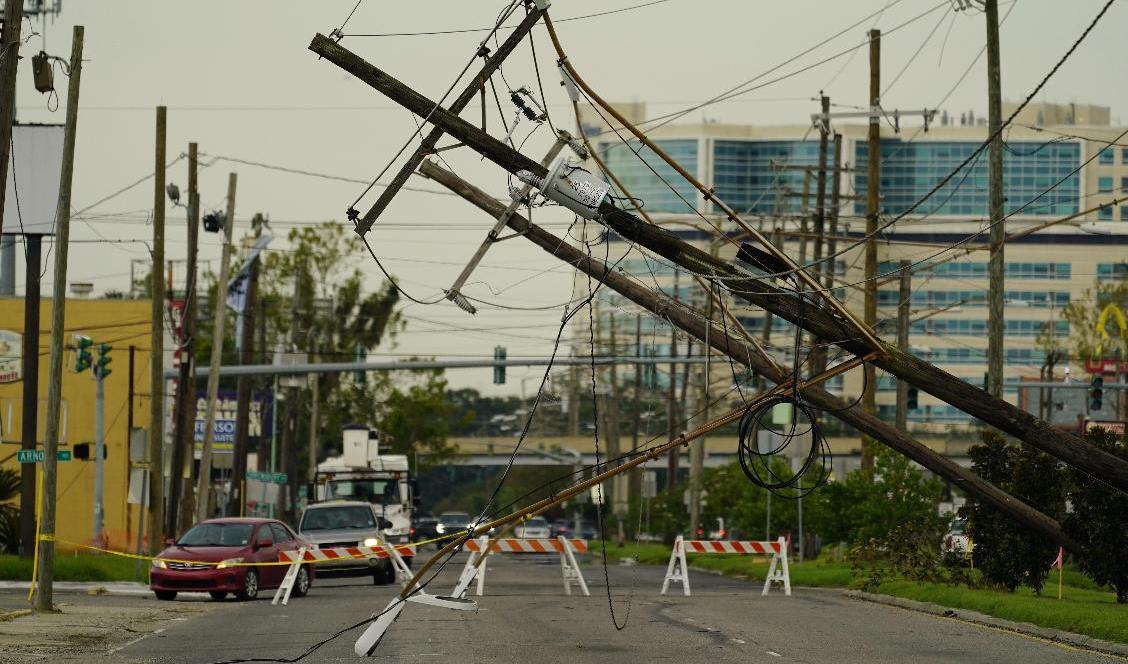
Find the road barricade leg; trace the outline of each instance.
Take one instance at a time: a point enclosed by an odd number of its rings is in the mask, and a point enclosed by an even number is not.
[[[791,590],[789,573],[787,543],[784,537],[780,537],[776,543],[776,546],[772,556],[771,561],[762,592],[762,596],[766,596],[769,592],[772,583],[777,582],[782,583],[784,590],[785,596],[791,596]]]
[[[305,546],[299,548],[296,553],[297,557],[289,567],[283,580],[275,593],[271,603],[273,605],[287,605],[295,582],[304,561],[306,550]]]
[[[571,583],[576,582],[584,596],[591,596],[584,577],[575,558],[572,544],[565,536],[559,536],[558,540],[561,546],[560,557],[565,594],[571,596]]]
[[[661,595],[665,595],[671,582],[681,582],[683,586],[684,596],[691,596],[690,584],[688,577],[688,569],[685,555],[684,538],[680,534],[676,539],[674,543],[661,591]]]

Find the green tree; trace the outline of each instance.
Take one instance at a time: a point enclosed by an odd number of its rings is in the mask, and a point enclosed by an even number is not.
[[[1108,304],[1116,304],[1124,311],[1128,311],[1128,272],[1119,281],[1096,282],[1093,288],[1086,289],[1080,298],[1072,300],[1063,310],[1062,317],[1070,323],[1070,341],[1074,358],[1082,359],[1097,358],[1102,356],[1128,358],[1128,338],[1124,338],[1116,328],[1114,321],[1109,321],[1105,328],[1111,343],[1102,343],[1102,336],[1097,329],[1097,324],[1102,311]]]
[[[1020,585],[1026,585],[1040,593],[1049,570],[1049,564],[1056,555],[1058,546],[1030,532],[990,505],[970,497],[960,513],[968,519],[967,530],[974,543],[973,556],[976,565],[982,572],[985,580],[1013,592]],[[1066,478],[1058,463],[1051,457],[1027,446],[1008,445],[1003,436],[993,431],[984,431],[982,445],[974,446],[969,452],[975,473],[1050,517],[1059,518],[1065,513]]]
[[[1065,520],[1065,530],[1085,548],[1080,558],[1081,569],[1098,583],[1111,585],[1116,590],[1117,603],[1128,604],[1128,494],[1110,487],[1087,474],[1071,468],[1069,472],[1072,488],[1069,496],[1074,510]],[[1087,442],[1128,461],[1128,440],[1101,429],[1095,429],[1086,436]]]
[[[11,503],[20,496],[21,480],[19,472],[9,469],[0,469],[0,552],[15,553],[19,552],[20,538],[20,522],[18,505]]]

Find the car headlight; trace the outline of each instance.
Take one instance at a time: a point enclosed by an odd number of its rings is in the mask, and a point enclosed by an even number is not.
[[[363,546],[368,547],[377,547],[380,543],[378,539],[374,537],[369,537],[363,540]]]
[[[222,569],[234,566],[244,561],[244,557],[238,557],[236,558],[232,558],[221,561],[216,567],[218,569]]]
[[[440,523],[435,526],[436,533],[440,534],[444,534],[446,531],[446,527],[445,525]]]
[[[156,568],[165,569],[169,568],[166,562],[160,559],[152,559],[152,567]]]

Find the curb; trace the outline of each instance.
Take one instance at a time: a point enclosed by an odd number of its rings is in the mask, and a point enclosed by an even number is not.
[[[1028,623],[1013,622],[966,609],[956,609],[932,603],[917,601],[886,595],[853,590],[846,590],[841,593],[849,598],[882,604],[942,617],[952,618],[966,622],[1031,636],[1050,641],[1097,652],[1128,658],[1128,645],[1099,639],[1066,631],[1042,627]]]
[[[30,609],[19,609],[0,613],[0,622],[4,622],[32,614],[34,612]]]
[[[150,595],[148,584],[129,582],[82,582],[56,581],[53,585],[54,592],[60,593],[103,594],[121,596],[139,596]],[[0,590],[14,590],[27,591],[29,581],[0,581]]]

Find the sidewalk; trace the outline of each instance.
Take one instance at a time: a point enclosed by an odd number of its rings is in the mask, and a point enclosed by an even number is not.
[[[78,593],[85,594],[102,589],[106,592],[98,594],[124,595],[147,595],[151,593],[147,584],[136,582],[63,582],[57,581],[53,584],[54,592],[67,594]],[[26,581],[0,581],[0,591],[22,591],[26,596],[30,583]],[[5,599],[9,592],[4,592]]]
[[[108,661],[113,652],[131,642],[157,634],[174,624],[205,612],[229,609],[237,605],[202,601],[160,602],[139,592],[148,590],[141,584],[103,584],[107,586],[121,586],[115,594],[85,595],[87,589],[101,584],[70,583],[55,585],[61,592],[56,598],[57,613],[14,613],[12,618],[0,623],[0,662],[76,661],[91,662]],[[14,609],[26,609],[26,582],[19,588],[17,582],[4,582],[5,589],[0,589],[0,613],[6,613]]]

